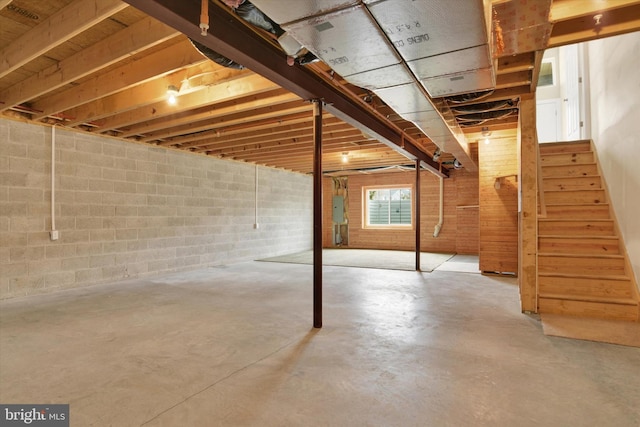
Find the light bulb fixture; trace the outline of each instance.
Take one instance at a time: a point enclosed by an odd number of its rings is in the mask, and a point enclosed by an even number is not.
[[[441,154],[441,152],[439,148],[437,148],[433,154],[432,159],[434,162],[438,160],[440,158]]]
[[[491,134],[491,132],[488,127],[482,127],[481,132],[481,133],[484,138],[484,143],[487,145],[491,144],[490,143],[489,137]]]
[[[341,156],[342,162],[343,163],[347,163],[348,161],[348,154],[350,153],[346,152],[343,152]]]
[[[168,87],[167,94],[167,102],[171,105],[175,105],[177,101],[178,89],[177,87],[173,85],[169,85]]]

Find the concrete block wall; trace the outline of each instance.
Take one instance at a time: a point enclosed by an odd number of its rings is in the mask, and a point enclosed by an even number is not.
[[[312,180],[310,176],[236,162],[222,160],[85,133],[56,128],[55,214],[59,240],[51,242],[51,127],[0,118],[0,298],[5,298],[137,277],[224,264],[309,249],[312,245]]]

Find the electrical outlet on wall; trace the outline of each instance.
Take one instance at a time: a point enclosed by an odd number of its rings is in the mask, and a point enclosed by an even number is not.
[[[55,241],[59,239],[59,231],[57,230],[54,230],[50,231],[50,237],[52,241]]]

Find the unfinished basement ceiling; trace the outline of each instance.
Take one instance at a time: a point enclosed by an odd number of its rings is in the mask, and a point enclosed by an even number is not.
[[[156,19],[153,9],[160,4],[174,4],[176,8],[200,4],[200,0],[145,0],[151,10],[143,12],[120,0],[0,0],[0,109],[5,116],[52,124],[159,146],[308,173],[312,172],[312,104],[307,100],[248,69],[236,70],[222,67],[203,57],[182,33]],[[466,140],[471,158],[482,127],[495,132],[517,128],[519,97],[534,92],[541,53],[544,48],[639,30],[640,0],[597,1],[577,0],[494,0],[483,12],[481,0],[473,13],[442,13],[442,31],[460,28],[460,18],[488,24],[486,49],[475,45],[453,47],[449,57],[398,50],[401,60],[368,71],[415,83],[404,65],[422,82],[436,78],[438,68],[443,76],[461,72],[450,67],[469,58],[455,53],[463,48],[476,55],[493,88],[484,93],[484,85],[440,92],[425,84],[417,92],[429,98],[420,98],[411,106],[398,83],[369,84],[362,73],[352,73],[323,61],[304,66],[315,78],[346,94],[349,99],[403,137],[399,145],[406,141],[430,159],[440,144],[446,153],[440,157],[444,169],[451,169],[454,156],[442,136]],[[370,170],[414,163],[397,150],[341,117],[325,112],[323,132],[324,171],[348,174],[350,170]],[[441,9],[458,2],[427,0],[416,2],[357,0],[335,0],[309,3],[327,5],[326,11],[344,7],[375,15],[384,27],[385,3],[393,6],[399,16],[414,16]],[[240,20],[217,0],[210,3],[212,14],[224,14],[223,19]],[[273,18],[292,28],[311,16],[282,17],[273,11]],[[166,97],[169,86],[178,88],[177,104],[169,106]],[[246,25],[246,30],[255,32],[267,43],[278,46],[256,28]],[[269,10],[269,0],[255,0],[255,4]],[[466,34],[456,32],[453,41],[462,43]],[[433,125],[450,132],[432,132]],[[421,105],[431,106],[434,112],[428,113]],[[341,162],[345,152],[349,162]],[[419,15],[414,22],[425,22]]]

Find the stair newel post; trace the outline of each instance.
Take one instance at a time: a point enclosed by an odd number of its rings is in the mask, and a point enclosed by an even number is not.
[[[535,93],[521,97],[518,130],[519,170],[519,245],[518,280],[520,289],[521,307],[522,312],[537,312],[537,242],[538,238],[537,231],[538,199],[538,147],[536,129],[536,108]]]

